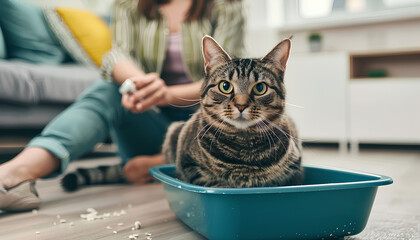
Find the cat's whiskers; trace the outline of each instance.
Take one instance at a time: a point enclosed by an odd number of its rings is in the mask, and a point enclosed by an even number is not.
[[[201,101],[203,99],[199,98],[201,99],[187,99],[179,97],[174,96],[176,97],[175,98],[185,101],[195,101],[193,102],[197,101]]]
[[[258,129],[261,130],[261,126],[260,128],[259,125],[260,117],[259,119],[256,115],[255,118],[256,116],[255,120],[254,118],[255,126],[257,126]],[[258,131],[260,138],[264,137],[262,135],[262,131]]]
[[[217,112],[210,115],[205,115],[201,117],[196,117],[193,121],[192,118],[188,121],[195,122],[199,122],[205,119],[210,119],[214,116],[218,114],[219,114],[223,113],[223,109],[222,111]],[[215,118],[215,120],[219,119],[220,118]],[[206,124],[205,128],[207,126]],[[199,132],[200,133],[202,130]]]
[[[286,105],[295,107],[304,109],[305,107],[290,103],[286,102],[285,103]]]
[[[263,123],[267,128],[268,134],[269,132],[271,136],[272,133],[276,138],[277,136],[277,138],[283,147],[285,152],[287,152],[287,148],[286,147],[282,141],[278,136],[273,130],[273,129],[268,126],[264,121],[264,120],[260,122]],[[277,159],[277,152],[276,150],[275,156]],[[274,139],[272,139],[273,141],[273,146],[274,144]],[[261,117],[265,117],[263,116],[261,115]]]
[[[295,141],[299,141],[299,139],[297,139],[289,134],[283,129],[279,126],[273,123],[267,119],[265,117],[265,121],[273,127],[277,129],[287,138],[288,138],[289,141],[292,141],[293,144],[297,144],[296,143]]]
[[[202,140],[205,135],[212,127],[218,120],[219,119],[215,119],[212,123],[207,129],[201,137]]]
[[[177,105],[169,103],[167,104],[174,107],[182,108],[185,108],[197,105],[198,104],[200,104],[200,101],[192,104],[186,105]]]
[[[269,153],[271,153],[274,146],[275,146],[274,143],[273,139],[266,128],[261,123],[260,127],[261,126],[268,140],[270,145],[270,149]]]
[[[268,141],[270,146],[270,150],[269,152],[273,151],[272,150],[272,144],[268,133],[265,129],[265,128],[259,123],[263,121],[260,121],[257,123],[260,128],[262,131],[264,135]],[[274,147],[274,143],[273,141],[273,145]]]
[[[297,141],[301,141],[310,142],[318,141],[318,139],[310,139],[298,138],[290,135],[286,133],[286,135],[292,138]],[[266,121],[270,123],[274,127],[280,130],[280,131],[283,130],[284,132],[284,129],[281,129],[281,127],[274,123],[266,119]],[[271,114],[276,114],[282,116],[287,117],[287,115],[279,113],[273,113]]]
[[[284,134],[282,135],[284,135],[290,139],[291,137],[294,140],[298,141],[302,141],[305,139],[299,138],[295,138],[297,137],[292,136],[289,134],[283,129],[278,125],[272,122],[265,118],[265,121],[277,129],[281,132]],[[285,116],[284,114],[283,116]],[[305,141],[307,141],[306,139]]]
[[[212,124],[217,121],[217,119],[212,122],[207,124],[199,131],[197,135],[194,139],[198,138],[201,132],[207,127],[211,124]],[[204,137],[205,132],[203,135]]]
[[[210,146],[210,153],[211,151],[213,142],[216,137],[216,142],[218,139],[217,135],[222,126],[225,121],[224,119],[217,129],[213,139],[212,140]],[[223,130],[222,130],[219,135],[219,138],[221,134]]]
[[[278,137],[277,133],[276,135],[275,132],[272,130],[273,129],[268,126],[270,125],[267,125],[264,121],[263,119],[261,122],[262,123],[265,125],[267,130],[271,130],[269,131],[275,135],[273,136],[276,136],[278,140],[282,140]]]

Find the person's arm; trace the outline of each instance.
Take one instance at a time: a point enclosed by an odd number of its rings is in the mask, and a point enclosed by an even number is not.
[[[158,105],[164,105],[185,106],[192,105],[200,101],[200,96],[199,94],[201,86],[203,81],[199,81],[190,84],[180,85],[169,86],[168,89],[168,93],[166,97],[164,102]]]
[[[146,103],[160,101],[165,95],[165,85],[156,92],[151,92],[151,89],[156,90],[162,83],[161,79],[155,74],[145,74],[139,66],[134,58],[129,54],[134,45],[134,36],[136,32],[134,21],[138,20],[136,15],[133,15],[132,6],[133,0],[116,0],[113,9],[113,21],[111,29],[112,35],[112,49],[105,54],[102,60],[102,73],[105,80],[113,81],[120,85],[128,79],[132,80],[138,90],[149,93],[141,98],[136,98],[130,93],[126,93],[122,95],[121,103],[123,107],[135,113],[143,112],[150,108],[149,104],[145,105],[142,102],[145,97]]]
[[[144,76],[145,74],[144,72],[131,61],[127,60],[122,60],[114,64],[114,66],[112,70],[112,75],[113,79],[117,84],[121,85],[125,80],[130,78],[130,79],[139,76]]]
[[[147,74],[143,77],[137,79],[141,80],[134,79],[136,86],[139,90],[131,95],[123,95],[123,106],[125,103],[130,110],[135,113],[143,112],[154,106],[185,106],[192,105],[200,101],[200,97],[199,94],[202,81],[189,84],[166,86],[163,80],[159,78],[157,74],[151,73],[152,74]],[[138,102],[137,99],[143,99]]]
[[[136,32],[134,21],[138,20],[136,15],[132,11],[132,7],[133,0],[118,0],[114,2],[113,11],[113,21],[111,26],[112,44],[112,49],[105,54],[102,59],[102,74],[105,80],[114,81],[119,84],[121,84],[128,78],[144,75],[144,73],[130,54],[130,52],[134,45],[134,36]]]

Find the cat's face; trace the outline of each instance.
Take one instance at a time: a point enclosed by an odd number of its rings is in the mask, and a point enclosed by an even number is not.
[[[206,79],[201,89],[202,107],[205,114],[214,119],[219,119],[222,125],[230,125],[240,129],[244,129],[255,126],[259,124],[265,124],[279,118],[284,111],[285,101],[285,90],[283,82],[284,71],[290,49],[290,40],[288,39],[282,41],[262,59],[231,59],[227,53],[219,46],[215,40],[207,36],[203,40],[203,53],[205,61],[206,71]]]

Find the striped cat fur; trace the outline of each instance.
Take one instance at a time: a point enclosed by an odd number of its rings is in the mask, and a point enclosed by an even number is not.
[[[237,188],[279,186],[300,184],[303,177],[303,170],[301,166],[301,145],[295,126],[290,118],[285,115],[285,88],[283,80],[286,63],[288,59],[291,45],[290,39],[286,39],[277,44],[263,59],[232,59],[213,38],[206,35],[203,39],[203,52],[206,76],[201,89],[201,99],[200,108],[188,121],[173,123],[169,128],[163,146],[163,152],[166,162],[176,162],[176,177],[183,181],[202,186]]]

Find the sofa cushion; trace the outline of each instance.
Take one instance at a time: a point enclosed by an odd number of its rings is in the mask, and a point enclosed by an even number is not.
[[[66,60],[67,54],[53,34],[49,29],[47,25],[41,8],[22,0],[0,0],[0,24],[2,28],[9,58],[15,58],[25,60],[33,63],[50,64],[56,64],[61,63]]]
[[[62,45],[67,51],[77,62],[88,65],[95,65],[100,67],[102,62],[102,57],[111,47],[111,34],[106,22],[94,14],[87,11],[73,8],[64,7],[54,8],[56,9],[48,8],[44,9],[44,14],[47,22],[51,29]]]
[[[50,121],[68,106],[68,104],[42,104],[33,106],[19,105],[15,105],[3,103],[0,102],[0,129],[37,128],[42,128],[46,126]]]
[[[7,54],[6,52],[6,48],[2,32],[1,27],[0,28],[0,59],[2,59],[6,58]]]
[[[98,69],[75,64],[51,65],[36,65],[21,61],[12,61],[0,60],[0,102],[8,102],[24,104],[53,103],[72,103],[83,90],[96,80],[100,79],[100,73]]]

